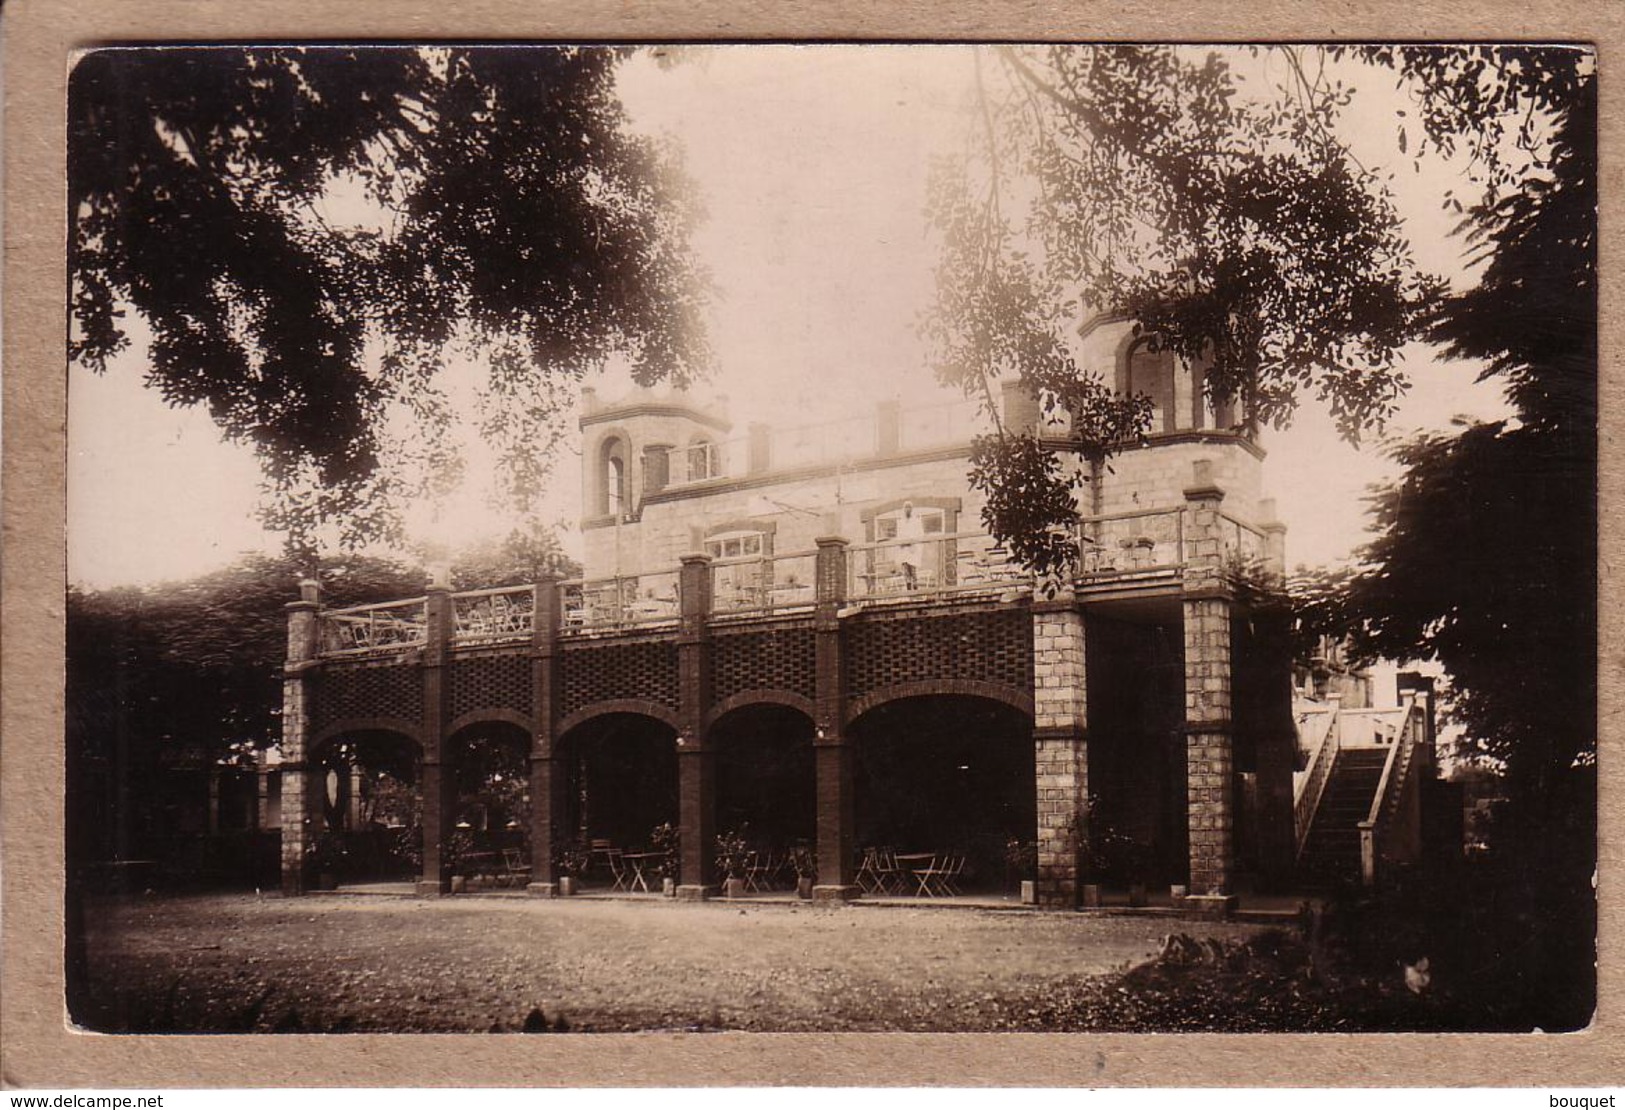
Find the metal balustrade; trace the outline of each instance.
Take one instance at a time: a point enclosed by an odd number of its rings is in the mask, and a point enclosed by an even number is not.
[[[712,585],[712,612],[719,613],[773,612],[811,608],[816,600],[816,551],[800,551],[772,556],[746,556],[713,560],[710,566]]]
[[[1089,578],[1137,575],[1174,571],[1183,566],[1187,556],[1185,549],[1185,508],[1172,508],[1087,517],[1080,520],[1080,577]]]
[[[676,621],[680,615],[677,571],[670,571],[591,580],[569,580],[559,583],[562,602],[562,626],[565,631],[657,625]]]
[[[453,644],[461,645],[525,641],[532,637],[535,602],[535,586],[526,585],[471,591],[452,595]]]
[[[1003,590],[1031,584],[1031,574],[1013,561],[991,536],[983,533],[940,533],[911,538],[892,539],[851,546],[848,550],[847,600],[876,599],[947,594],[994,589]]]
[[[936,533],[847,546],[844,603],[1010,591],[1032,587],[1033,575],[985,532]],[[1191,559],[1189,509],[1183,506],[1081,518],[1078,527],[1080,554],[1075,577],[1080,584],[1173,576]],[[679,617],[679,571],[673,569],[559,583],[559,630],[565,634],[676,623]],[[710,561],[712,615],[767,614],[812,609],[818,598],[818,554],[813,550],[729,557]],[[429,639],[427,599],[418,598],[319,613],[320,655],[327,656],[386,651],[424,645]],[[523,585],[450,594],[448,642],[457,647],[524,642],[534,635],[538,587]],[[1267,551],[1262,532],[1234,518],[1219,513],[1218,541],[1226,559],[1262,559]],[[1210,529],[1204,546],[1211,552],[1213,534]]]
[[[322,655],[337,656],[414,647],[427,642],[427,598],[419,598],[326,611],[319,614],[319,650]]]

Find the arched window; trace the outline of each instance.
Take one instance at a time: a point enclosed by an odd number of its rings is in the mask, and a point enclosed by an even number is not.
[[[1205,357],[1193,372],[1193,412],[1194,426],[1200,428],[1206,426],[1206,418],[1211,406],[1212,426],[1216,431],[1231,432],[1237,425],[1237,407],[1234,396],[1211,402],[1206,393],[1207,361]]]
[[[1150,338],[1141,338],[1131,346],[1125,356],[1122,371],[1122,392],[1127,396],[1144,395],[1152,401],[1153,410],[1150,432],[1171,431],[1176,427],[1174,405],[1174,377],[1176,369],[1176,360],[1172,350],[1157,349]]]
[[[605,515],[621,516],[629,509],[628,502],[626,444],[621,438],[612,436],[605,440],[600,449],[600,466],[599,511]]]

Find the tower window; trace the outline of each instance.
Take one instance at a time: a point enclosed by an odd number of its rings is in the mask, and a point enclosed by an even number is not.
[[[1124,361],[1122,377],[1122,392],[1129,396],[1144,395],[1152,401],[1153,409],[1150,431],[1154,432],[1171,431],[1175,429],[1174,394],[1175,357],[1172,351],[1165,349],[1155,349],[1150,338],[1142,338],[1129,349]]]
[[[603,442],[599,456],[599,474],[598,507],[601,514],[620,516],[629,510],[627,480],[628,472],[626,443],[618,437],[610,437]]]

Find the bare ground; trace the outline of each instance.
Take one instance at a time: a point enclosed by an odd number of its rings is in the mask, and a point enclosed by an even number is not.
[[[95,900],[86,906],[86,986],[74,1016],[84,1027],[106,1031],[243,1031],[480,1032],[563,1027],[570,1030],[955,1031],[1053,1028],[1053,1018],[1035,1003],[1055,989],[1150,959],[1170,931],[1192,931],[1192,923],[1153,918],[965,909],[474,898],[423,900],[391,897],[203,895]],[[1256,926],[1214,922],[1195,929],[1199,935],[1234,942],[1259,932]]]

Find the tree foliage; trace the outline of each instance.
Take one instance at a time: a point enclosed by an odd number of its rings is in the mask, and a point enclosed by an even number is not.
[[[1403,62],[1433,128],[1471,128],[1454,140],[1477,147],[1483,192],[1462,226],[1466,245],[1484,265],[1476,285],[1442,302],[1430,334],[1451,355],[1483,361],[1483,377],[1503,383],[1516,419],[1462,426],[1454,434],[1420,436],[1393,449],[1405,472],[1373,496],[1372,539],[1359,554],[1360,566],[1321,586],[1306,610],[1309,620],[1350,638],[1369,656],[1435,658],[1448,669],[1468,752],[1488,757],[1505,771],[1509,791],[1539,814],[1567,804],[1564,782],[1594,759],[1596,740],[1596,572],[1597,264],[1596,95],[1587,53],[1573,50],[1510,51],[1504,59],[1487,47],[1477,60],[1423,51]],[[1525,152],[1515,173],[1507,162],[1505,113],[1543,120],[1545,127],[1519,124],[1514,145]],[[1463,89],[1464,69],[1487,87]]]
[[[563,400],[558,388],[618,354],[641,384],[669,375],[679,383],[703,370],[707,356],[698,319],[704,284],[686,249],[698,213],[668,151],[627,131],[613,78],[625,51],[595,48],[307,48],[99,49],[80,58],[71,76],[69,126],[71,357],[97,372],[132,341],[137,316],[151,333],[147,381],[173,406],[205,405],[228,439],[252,444],[263,461],[270,497],[269,523],[300,538],[334,522],[351,543],[396,531],[401,501],[457,474],[450,428],[461,399],[446,370],[458,361],[481,365],[479,433],[498,448],[521,504],[536,493]]]
[[[1165,46],[1000,48],[998,74],[981,82],[982,124],[968,154],[937,168],[929,211],[942,243],[937,304],[923,326],[941,377],[992,404],[991,379],[1009,375],[1071,416],[1075,447],[1099,460],[1148,429],[1145,399],[1121,396],[1076,360],[1067,332],[1089,314],[1129,317],[1161,346],[1205,367],[1205,389],[1213,400],[1240,398],[1251,422],[1282,423],[1307,391],[1328,407],[1349,439],[1388,415],[1405,384],[1394,359],[1440,286],[1416,271],[1395,209],[1375,176],[1357,163],[1333,134],[1351,90],[1303,70],[1291,50],[1293,83],[1264,96],[1249,92],[1220,54]],[[1070,491],[1080,480],[1051,465],[1045,448],[1007,430],[978,444],[974,480],[988,497],[987,526],[1029,563],[1049,571],[1068,553],[1054,538],[1074,517]]]

